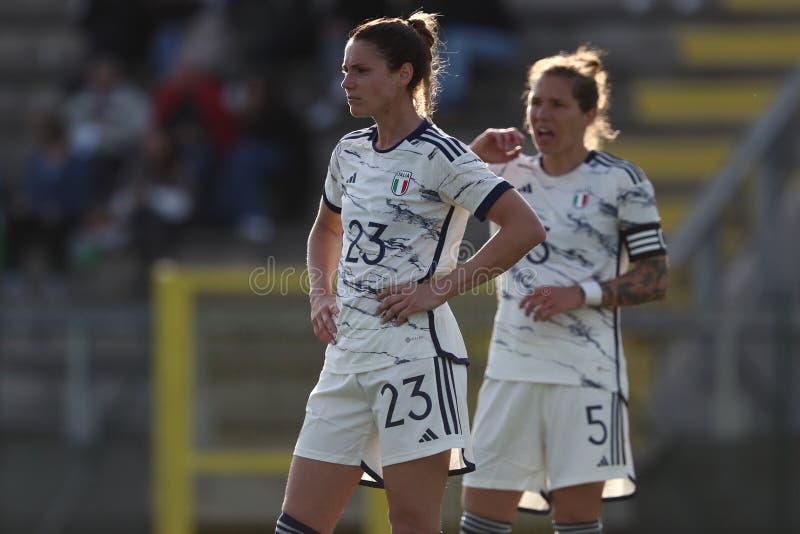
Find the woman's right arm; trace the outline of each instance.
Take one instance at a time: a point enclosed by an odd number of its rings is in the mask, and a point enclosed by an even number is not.
[[[380,293],[377,299],[381,301],[376,313],[382,316],[381,323],[385,324],[395,317],[398,325],[403,324],[412,313],[435,308],[453,296],[464,293],[475,286],[489,281],[508,269],[518,261],[530,250],[545,240],[546,232],[535,212],[523,197],[516,190],[510,189],[502,193],[486,213],[486,218],[501,228],[492,236],[476,254],[446,275],[425,282],[391,287]]]
[[[311,323],[316,336],[324,343],[335,343],[336,328],[335,323],[335,318],[339,311],[336,304],[336,298],[333,289],[333,282],[341,253],[342,241],[342,226],[340,214],[335,212],[321,200],[317,217],[308,238],[307,251],[307,264],[310,282]]]
[[[470,149],[479,157],[487,163],[506,163],[514,159],[519,156],[526,139],[524,134],[514,127],[499,129],[489,128],[473,140],[470,144]]]

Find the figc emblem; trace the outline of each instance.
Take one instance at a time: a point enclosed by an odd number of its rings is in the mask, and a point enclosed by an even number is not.
[[[393,194],[397,196],[402,196],[408,191],[411,180],[412,173],[409,171],[398,171],[395,175],[392,182],[391,189]]]

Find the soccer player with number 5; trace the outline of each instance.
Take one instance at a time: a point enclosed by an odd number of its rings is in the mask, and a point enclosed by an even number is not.
[[[535,158],[519,154],[526,137],[516,129],[488,129],[470,144],[475,153],[493,164],[490,168],[513,184],[535,210],[547,229],[547,240],[501,276],[498,282],[499,305],[490,346],[488,365],[478,401],[474,427],[474,444],[478,470],[464,477],[462,534],[508,534],[517,509],[545,512],[552,510],[556,533],[593,534],[602,533],[601,500],[627,497],[635,492],[635,478],[628,432],[628,384],[620,331],[620,307],[662,299],[667,289],[667,260],[653,189],[643,172],[633,164],[597,149],[601,138],[612,139],[617,135],[608,125],[609,86],[599,50],[581,47],[573,54],[564,53],[537,61],[528,71],[527,126],[539,153]]]
[[[352,116],[374,118],[375,125],[343,136],[332,153],[318,214],[308,240],[308,265],[311,282],[311,320],[316,336],[327,345],[322,373],[307,403],[306,417],[296,445],[277,533],[330,533],[358,482],[385,488],[393,534],[433,534],[440,531],[440,508],[447,476],[474,470],[466,400],[466,349],[447,299],[503,272],[544,239],[546,233],[532,208],[507,182],[497,177],[469,148],[430,123],[439,59],[435,16],[418,11],[407,20],[383,18],[366,22],[352,31],[344,52],[343,85]],[[469,214],[494,222],[501,229],[472,258],[457,266],[458,249]]]

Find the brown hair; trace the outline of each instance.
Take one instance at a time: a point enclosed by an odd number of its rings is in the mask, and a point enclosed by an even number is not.
[[[597,110],[596,120],[587,128],[584,138],[584,144],[590,149],[598,149],[603,140],[614,140],[619,132],[612,129],[608,114],[610,107],[610,96],[611,88],[607,73],[600,57],[605,54],[603,50],[582,45],[573,53],[562,52],[556,55],[538,60],[529,69],[524,97],[527,102],[538,80],[545,76],[551,75],[564,77],[572,81],[572,95],[578,102],[580,108],[584,113],[593,109]],[[529,119],[526,113],[525,126],[530,129]]]
[[[391,71],[396,71],[405,63],[410,63],[413,68],[413,74],[408,86],[416,111],[424,117],[429,117],[433,114],[436,97],[440,90],[438,78],[443,65],[439,57],[439,48],[437,15],[418,11],[406,19],[384,17],[362,23],[350,33],[350,40],[360,39],[370,42],[376,46],[379,52],[385,59]]]

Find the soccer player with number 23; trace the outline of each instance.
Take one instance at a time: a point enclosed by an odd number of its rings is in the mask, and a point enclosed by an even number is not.
[[[597,534],[603,531],[600,516],[601,500],[628,497],[635,491],[635,479],[628,433],[628,383],[620,333],[620,307],[661,299],[667,288],[667,261],[652,185],[637,166],[597,149],[601,138],[614,139],[608,120],[609,86],[599,50],[581,47],[574,53],[564,53],[539,60],[529,69],[526,125],[540,154],[534,158],[519,154],[525,138],[517,129],[488,129],[470,144],[475,153],[492,164],[491,169],[511,182],[535,210],[547,229],[547,242],[533,250],[498,279],[499,304],[490,345],[488,365],[478,401],[474,427],[474,444],[478,470],[464,478],[462,534],[508,534],[517,508],[552,513],[556,533]]]
[[[375,19],[353,29],[344,52],[342,85],[353,117],[372,117],[375,125],[343,136],[332,153],[319,211],[308,240],[308,265],[311,282],[311,320],[316,337],[328,345],[320,378],[308,400],[306,415],[295,449],[282,511],[276,526],[276,533],[331,533],[345,505],[359,482],[385,488],[393,534],[434,534],[440,531],[440,509],[447,476],[474,470],[466,400],[466,349],[456,322],[446,300],[510,268],[545,238],[545,231],[531,206],[505,181],[497,177],[467,146],[443,132],[429,121],[437,86],[438,54],[436,17],[419,11],[407,19]],[[491,221],[501,228],[474,256],[457,266],[458,249],[469,214]]]

